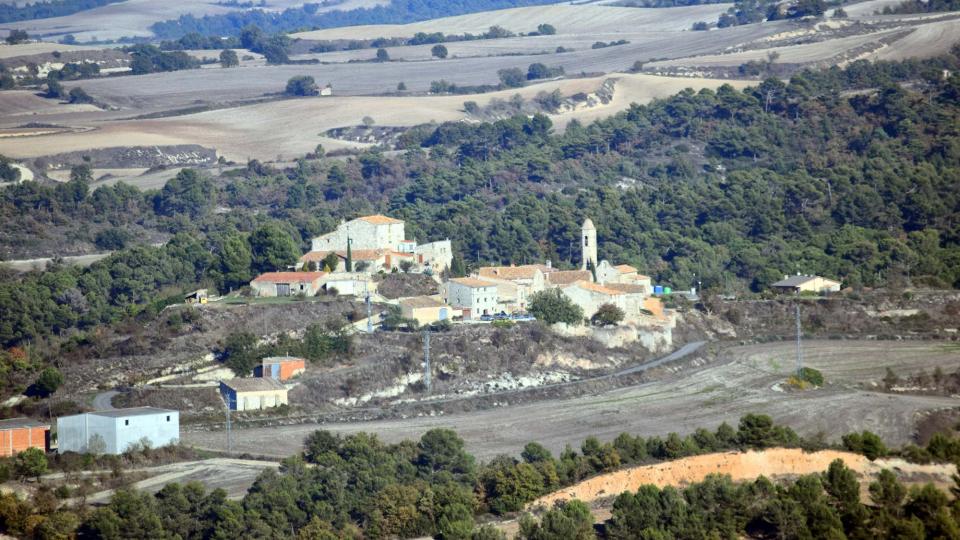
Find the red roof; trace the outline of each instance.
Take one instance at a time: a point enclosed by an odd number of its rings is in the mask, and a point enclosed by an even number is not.
[[[253,282],[291,283],[304,283],[316,281],[326,275],[326,272],[267,272],[256,277]]]

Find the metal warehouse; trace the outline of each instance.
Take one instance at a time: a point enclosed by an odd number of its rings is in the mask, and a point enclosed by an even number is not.
[[[250,378],[246,379],[234,379],[220,382],[220,391],[230,410],[240,411],[265,409],[280,406],[288,403],[287,388],[279,382],[271,378]]]
[[[57,427],[58,454],[70,451],[83,453],[92,451],[108,454],[121,454],[131,446],[145,440],[154,448],[176,443],[179,439],[179,411],[148,407],[131,408],[87,413],[58,418]]]
[[[36,448],[46,451],[48,446],[50,426],[27,418],[14,418],[16,419],[0,420],[0,457],[10,457],[29,448]]]

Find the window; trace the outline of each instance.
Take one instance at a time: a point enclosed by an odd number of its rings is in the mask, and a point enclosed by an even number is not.
[[[171,421],[171,416],[169,415],[166,416],[166,421],[169,422]]]
[[[125,419],[127,420],[124,420],[124,424],[125,426],[129,426],[129,419]]]
[[[584,238],[584,246],[589,246],[589,238],[590,237],[586,236]]]

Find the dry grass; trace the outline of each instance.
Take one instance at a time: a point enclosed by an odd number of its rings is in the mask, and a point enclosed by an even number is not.
[[[91,46],[69,45],[45,42],[34,42],[14,45],[0,44],[0,59],[12,58],[14,57],[48,53],[56,51],[64,52],[71,51],[97,50],[100,47]]]

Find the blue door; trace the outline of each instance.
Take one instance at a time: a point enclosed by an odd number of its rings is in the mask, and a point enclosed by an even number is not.
[[[270,367],[270,377],[274,379],[279,379],[280,377],[280,365],[281,364],[277,363],[275,364],[271,364]]]
[[[448,312],[447,308],[443,307],[440,310],[439,315],[439,319],[442,320],[447,320],[448,316]]]

